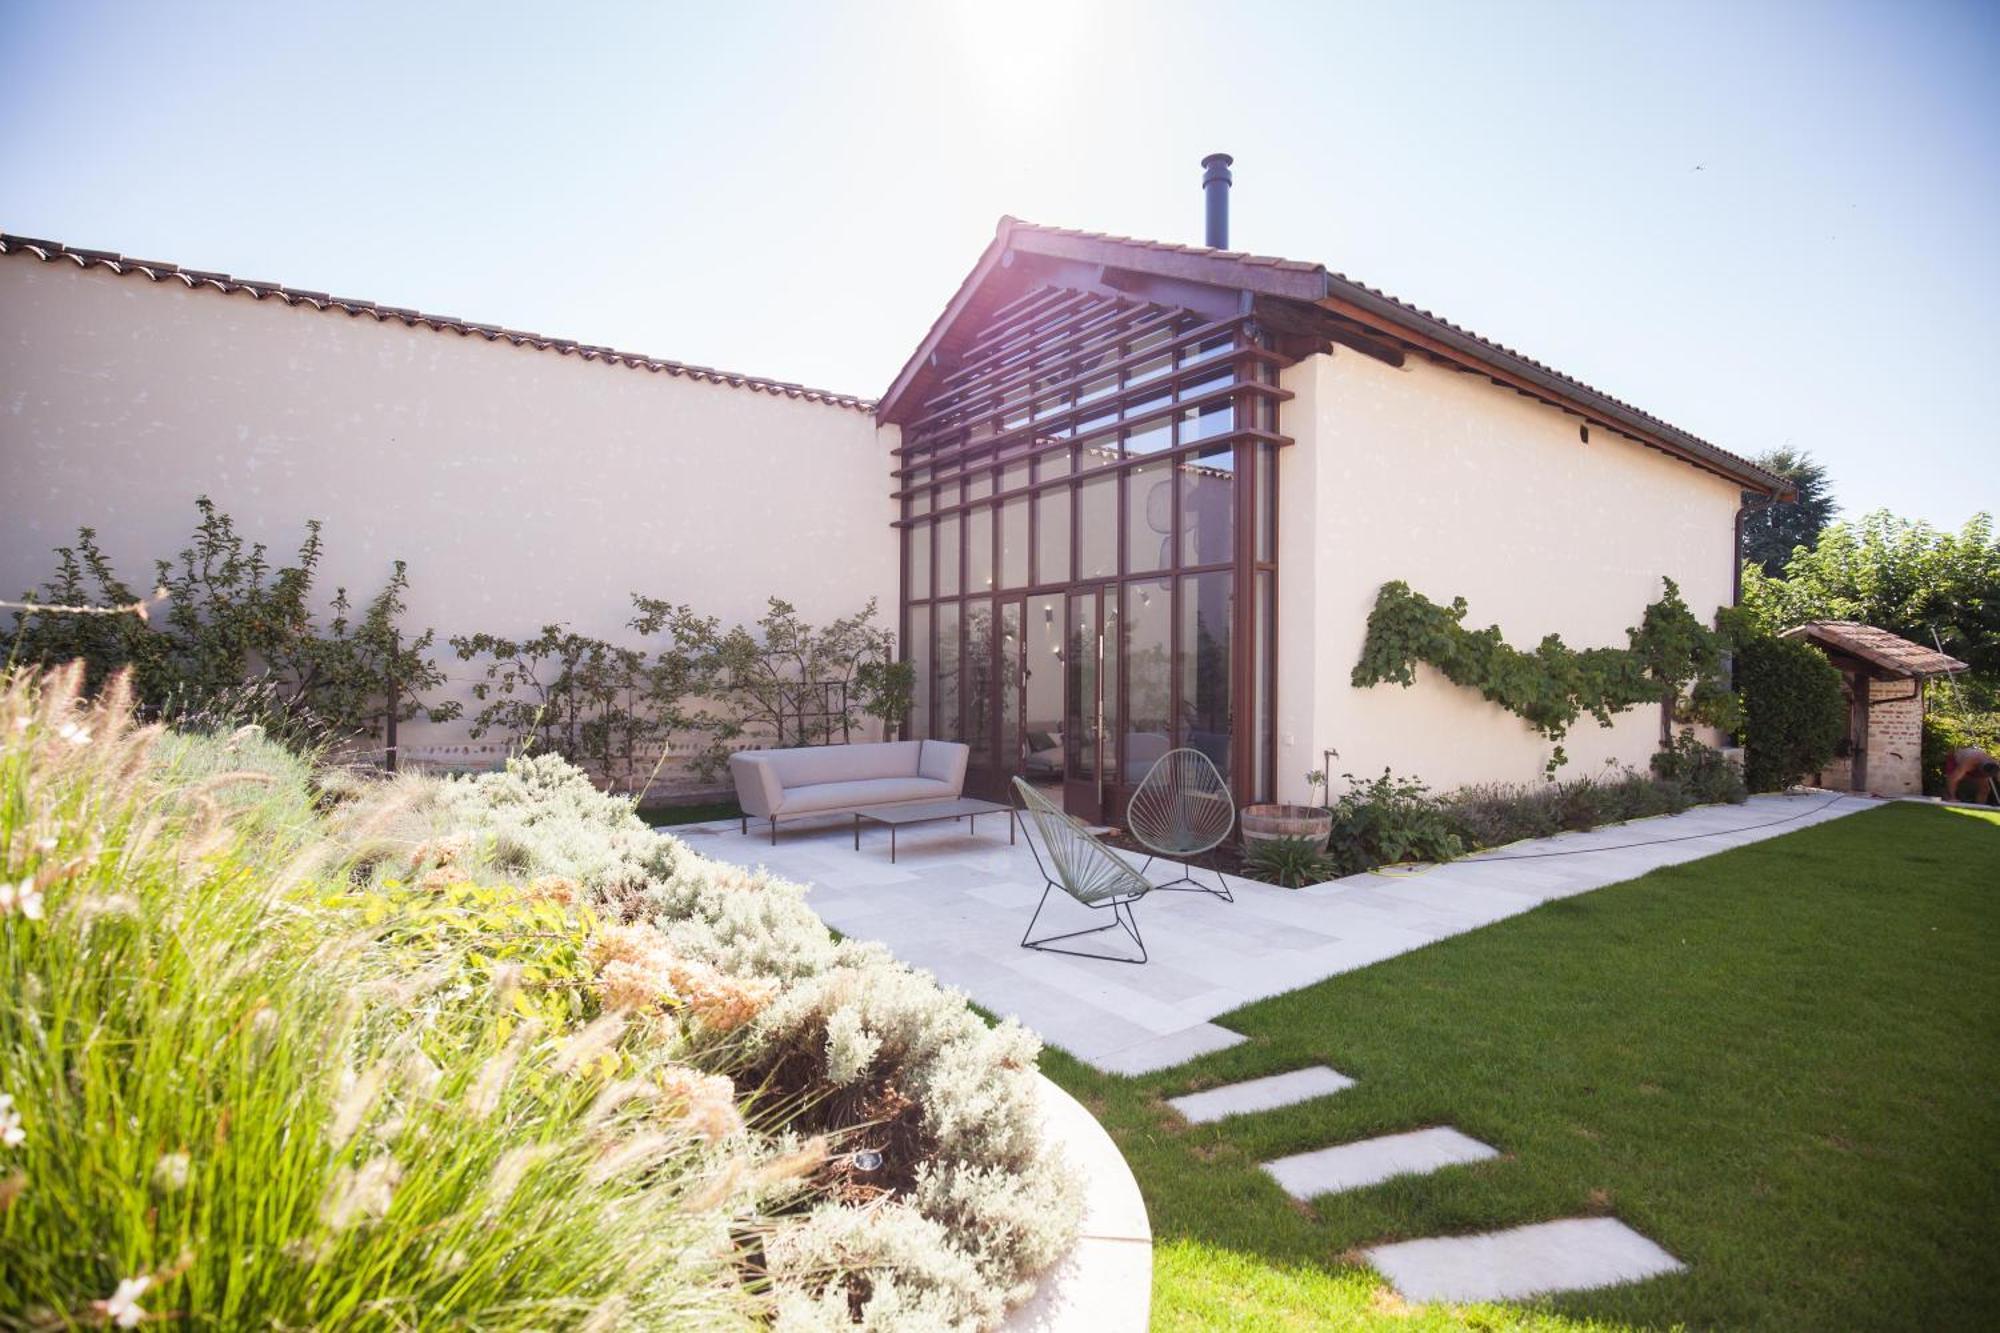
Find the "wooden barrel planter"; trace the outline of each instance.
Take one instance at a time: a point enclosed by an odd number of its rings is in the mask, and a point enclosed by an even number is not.
[[[1329,839],[1334,815],[1329,808],[1286,804],[1253,804],[1243,808],[1240,813],[1241,834],[1245,844],[1290,839],[1306,839],[1322,845]]]

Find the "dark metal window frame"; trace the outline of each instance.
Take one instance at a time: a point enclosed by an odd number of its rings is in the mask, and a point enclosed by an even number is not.
[[[908,425],[893,471],[900,510],[901,622],[907,637],[911,608],[929,608],[925,709],[932,734],[970,735],[969,610],[984,602],[998,642],[1006,602],[1024,606],[1021,651],[1026,650],[1026,605],[1038,597],[1062,597],[1065,647],[1074,631],[1072,594],[1104,587],[1122,626],[1117,680],[1120,733],[1104,761],[1123,785],[1132,680],[1122,638],[1127,600],[1138,583],[1168,584],[1170,725],[1178,732],[1183,694],[1184,585],[1195,574],[1232,573],[1229,672],[1230,782],[1242,800],[1268,798],[1275,784],[1276,625],[1266,622],[1257,594],[1259,574],[1269,574],[1276,606],[1276,477],[1272,477],[1270,511],[1260,514],[1260,473],[1290,441],[1276,432],[1277,404],[1290,396],[1275,385],[1282,358],[1250,318],[1206,319],[1175,308],[1053,286],[1033,290],[996,312],[920,417]],[[1234,486],[1230,560],[1185,563],[1185,464],[1225,447],[1230,451]],[[1157,570],[1128,569],[1131,474],[1142,465],[1165,462],[1171,470],[1169,562]],[[1114,477],[1114,573],[1082,578],[1083,484]],[[1042,569],[1042,497],[1065,490],[1069,498],[1068,569],[1062,578]],[[937,708],[939,609],[956,602],[957,715],[947,727]],[[1023,501],[1027,583],[1002,587],[1006,504]],[[991,587],[970,589],[970,510],[989,509]],[[982,724],[999,773],[1013,770],[1017,737],[1000,734],[1007,711],[996,690]],[[940,520],[957,517],[959,587],[943,589],[937,536]],[[1179,418],[1227,404],[1233,413],[1229,430],[1182,440]],[[1167,447],[1127,456],[1130,434],[1163,421],[1170,427]],[[929,597],[910,598],[910,561],[927,560]],[[1118,455],[1088,466],[1082,450],[1106,440]],[[1026,463],[1027,482],[1002,489],[1002,469]],[[986,495],[965,499],[966,481],[984,472],[991,483]],[[1131,372],[1165,356],[1161,372],[1130,381]],[[1111,375],[1113,386],[1084,400],[1084,388]],[[1259,637],[1267,643],[1264,679],[1256,679]],[[1270,559],[1259,559],[1260,535],[1268,530]],[[1067,470],[1054,474],[1044,460],[1066,458]],[[1266,734],[1260,747],[1253,735],[1261,710]]]

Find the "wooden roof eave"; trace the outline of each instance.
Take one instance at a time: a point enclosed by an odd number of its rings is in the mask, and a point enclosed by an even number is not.
[[[1524,357],[1506,353],[1439,320],[1422,316],[1368,289],[1330,276],[1330,293],[1314,303],[1320,309],[1380,331],[1430,355],[1461,366],[1575,414],[1775,500],[1795,499],[1797,491],[1781,479],[1673,428],[1644,416],[1626,405],[1547,370]]]
[[[1512,388],[1774,500],[1795,499],[1796,488],[1751,463],[1515,353],[1318,266],[1037,227],[1006,217],[979,261],[878,405],[878,418],[900,425],[910,410],[907,395],[938,362],[939,351],[955,321],[972,306],[983,283],[1015,253],[1060,263],[1094,265],[1245,293],[1267,306],[1292,303],[1337,317],[1339,325],[1322,335],[1355,345],[1372,356],[1394,360],[1367,337],[1367,330]]]
[[[999,267],[1006,250],[1012,219],[1003,218],[995,236],[890,386],[878,401],[876,411],[878,421],[900,425],[899,409],[908,407],[906,399],[926,371],[938,368],[938,350],[945,336],[972,303],[984,282]]]
[[[1315,300],[1328,290],[1325,270],[1247,266],[1236,258],[1168,250],[1135,250],[1132,246],[1080,236],[1057,235],[1038,228],[1017,225],[1015,218],[1002,218],[993,239],[876,406],[878,420],[903,426],[915,405],[908,401],[912,390],[922,384],[927,373],[942,369],[940,351],[954,324],[971,308],[987,281],[1008,263],[1010,253],[1056,262],[1094,266],[1108,271],[1099,278],[1104,292],[1131,296],[1117,285],[1116,272],[1121,270],[1255,296],[1282,297],[1305,301]],[[1217,318],[1218,311],[1204,311],[1206,317]]]

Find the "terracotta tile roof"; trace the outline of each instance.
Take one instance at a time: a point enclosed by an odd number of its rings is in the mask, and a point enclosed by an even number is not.
[[[1783,637],[1803,637],[1871,663],[1899,675],[1922,677],[1950,674],[1967,670],[1968,664],[1878,627],[1857,622],[1826,620],[1814,620],[1784,631]]]
[[[72,247],[60,243],[0,232],[0,255],[23,253],[47,262],[70,261],[85,269],[101,267],[119,275],[136,274],[155,282],[180,281],[191,289],[209,287],[224,293],[245,292],[260,300],[276,298],[288,306],[301,306],[320,311],[340,311],[352,317],[371,316],[380,322],[399,321],[409,327],[424,327],[601,362],[871,413],[874,401],[796,384],[705,367],[444,315],[236,277],[224,273],[184,268],[171,263],[127,257],[113,252]]]
[[[1449,320],[1319,264],[1260,255],[1035,224],[1003,217],[999,230],[1003,239],[1042,236],[1168,256],[1217,261],[1234,269],[1252,289],[1292,299],[1342,302],[1362,308],[1391,324],[1437,338],[1498,369],[1513,372],[1602,410],[1612,421],[1645,429],[1763,490],[1791,491],[1790,485],[1740,455],[1727,451],[1627,402]],[[1267,286],[1257,281],[1260,274],[1284,275]]]

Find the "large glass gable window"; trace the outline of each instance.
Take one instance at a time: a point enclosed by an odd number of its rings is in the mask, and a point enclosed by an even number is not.
[[[1208,320],[1185,310],[1052,286],[1031,291],[991,314],[905,425],[897,475],[906,543],[903,623],[907,658],[918,667],[912,734],[971,741],[975,748],[969,792],[1002,795],[1008,777],[1090,773],[1103,812],[1115,810],[1157,756],[1178,745],[1200,749],[1220,766],[1240,801],[1267,799],[1274,782],[1272,720],[1276,451],[1276,357],[1248,319]]]

